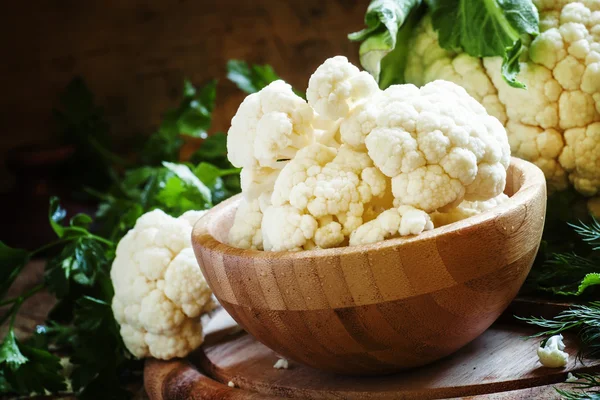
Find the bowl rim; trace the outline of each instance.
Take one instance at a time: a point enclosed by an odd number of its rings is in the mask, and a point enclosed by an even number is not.
[[[211,228],[219,217],[237,205],[242,198],[242,194],[236,195],[212,208],[194,225],[191,236],[193,245],[211,250],[218,253],[234,255],[238,257],[260,259],[265,258],[282,260],[292,260],[322,258],[345,255],[359,254],[393,248],[406,244],[433,239],[451,233],[459,235],[460,231],[471,230],[500,215],[529,204],[540,190],[546,191],[546,183],[544,174],[537,166],[527,161],[512,156],[510,165],[522,172],[523,180],[519,189],[503,203],[489,210],[477,215],[412,236],[387,239],[380,242],[355,246],[347,246],[322,249],[303,250],[294,252],[286,251],[266,251],[236,248],[218,240],[211,233]]]

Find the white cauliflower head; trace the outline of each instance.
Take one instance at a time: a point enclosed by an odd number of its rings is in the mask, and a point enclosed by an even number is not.
[[[505,130],[497,119],[488,115],[484,108],[457,85],[444,81],[435,81],[419,89],[412,85],[392,86],[383,93],[391,92],[390,99],[385,106],[376,108],[375,128],[365,137],[365,145],[374,164],[386,175],[392,178],[392,190],[399,203],[412,206],[430,212],[442,208],[452,208],[464,200],[486,200],[503,192],[510,158],[510,151]],[[395,97],[394,92],[413,94]]]
[[[280,160],[292,159],[297,150],[305,146],[313,141],[313,125],[314,113],[311,107],[301,98],[294,93],[290,85],[278,79],[261,90],[246,97],[239,107],[231,122],[227,137],[227,144],[228,158],[234,166],[242,168],[267,167],[280,170]]]
[[[354,106],[378,91],[378,86],[373,77],[366,72],[360,70],[348,61],[346,57],[336,56],[326,60],[310,77],[307,92],[307,98],[308,102],[318,114],[327,119],[335,120],[345,117]]]
[[[120,326],[121,335],[126,346],[138,358],[150,356],[161,359],[183,357],[203,343],[203,336],[200,315],[213,309],[212,293],[199,267],[191,246],[191,233],[193,224],[202,216],[197,212],[189,212],[178,218],[174,218],[159,210],[154,210],[143,215],[137,220],[136,224],[120,241],[116,250],[116,256],[111,269],[111,278],[115,293],[112,304],[113,313]]]
[[[551,190],[564,190],[570,180],[576,189],[584,195],[596,195],[600,189],[599,169],[600,149],[594,125],[600,122],[600,3],[593,1],[566,0],[561,1],[533,0],[540,14],[540,34],[531,42],[521,58],[518,80],[527,85],[527,90],[512,88],[502,79],[501,68],[502,61],[499,57],[480,59],[461,53],[450,52],[441,48],[429,17],[424,18],[410,42],[405,76],[407,81],[420,85],[438,79],[449,80],[462,86],[506,126],[513,154],[533,162],[544,172]]]

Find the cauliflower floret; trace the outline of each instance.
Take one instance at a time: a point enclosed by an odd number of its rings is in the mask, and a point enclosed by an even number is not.
[[[242,168],[240,175],[240,185],[244,196],[249,202],[257,199],[264,193],[272,192],[276,180],[281,170],[264,167],[255,167],[253,168]],[[287,163],[281,163],[282,168]]]
[[[279,80],[270,84],[258,92],[247,96],[241,104],[232,120],[227,137],[227,144],[228,158],[234,166],[242,168],[253,168],[257,166],[279,169],[278,163],[282,160],[293,158],[297,150],[307,145],[313,141],[313,125],[314,113],[311,107],[301,98],[294,94],[290,85]]]
[[[289,367],[289,363],[287,359],[283,358],[279,358],[275,364],[274,363],[273,368],[278,369],[288,369]]]
[[[193,227],[200,218],[206,214],[207,210],[190,210],[181,215],[179,218],[185,220]]]
[[[314,239],[315,245],[321,248],[326,248],[337,247],[345,240],[345,236],[342,232],[342,227],[340,223],[333,220],[333,216],[327,216],[319,219],[319,228],[315,232]]]
[[[594,136],[594,125],[600,122],[600,8],[596,2],[536,0],[535,4],[540,14],[540,34],[533,39],[522,55],[518,80],[527,85],[527,90],[513,88],[504,81],[501,70],[502,58],[496,57],[479,59],[468,55],[444,50],[439,45],[437,34],[432,27],[430,16],[424,17],[407,46],[409,50],[405,76],[407,81],[420,85],[439,79],[449,80],[462,86],[492,114],[505,124],[513,154],[533,162],[544,172],[551,191],[565,189],[570,181],[580,193],[590,196],[600,192],[600,181],[596,159],[600,159],[600,147],[591,143],[600,139]]]
[[[395,208],[384,211],[375,219],[365,223],[352,232],[350,239],[350,246],[369,244],[379,242],[391,237],[399,235],[402,236],[415,235],[427,230],[433,229],[433,225],[427,213],[409,206],[400,206],[399,208]]]
[[[450,224],[484,212],[494,208],[503,203],[508,199],[508,196],[503,193],[493,198],[485,201],[463,201],[456,207],[446,212],[435,212],[430,214],[431,220],[436,228],[442,226]]]
[[[551,368],[561,368],[567,366],[569,354],[564,351],[565,347],[563,340],[563,336],[559,334],[548,338],[544,346],[538,347],[537,354],[542,365]]]
[[[338,150],[318,144],[314,144],[299,151],[296,156],[282,171],[276,182],[272,197],[272,203],[276,206],[287,204],[304,211],[316,218],[321,218],[327,216],[334,216],[341,225],[343,234],[346,236],[363,223],[362,217],[365,204],[370,202],[374,197],[378,197],[383,195],[387,185],[386,178],[376,169],[367,154],[355,151],[344,145]]]
[[[560,162],[569,173],[569,178],[577,190],[585,195],[591,196],[597,194],[600,189],[600,122],[596,122],[584,128],[575,128],[565,131],[564,136],[566,144],[559,159]]]
[[[505,131],[497,119],[488,115],[483,107],[467,94],[465,90],[451,82],[435,81],[419,89],[411,85],[393,86],[385,91],[408,92],[414,94],[390,100],[386,106],[379,109],[376,120],[376,127],[366,136],[365,143],[370,157],[378,168],[386,175],[392,178],[392,188],[394,196],[401,204],[410,205],[428,212],[443,208],[452,208],[463,200],[485,200],[500,194],[504,188],[510,156],[510,150]]]
[[[192,249],[190,238],[193,224],[202,216],[199,212],[188,212],[178,219],[171,217],[158,209],[142,215],[133,227],[119,243],[116,250],[116,257],[110,271],[115,293],[112,304],[115,319],[119,323],[121,335],[126,346],[135,356],[140,358],[150,356],[163,359],[185,356],[201,344],[203,340],[200,316],[214,308],[211,291],[201,271]]]
[[[345,117],[355,105],[379,90],[377,84],[371,75],[364,71],[360,71],[357,67],[348,62],[347,57],[337,56],[328,59],[310,76],[307,92],[308,102],[318,114],[327,119],[335,120]]]
[[[263,250],[263,238],[261,226],[263,218],[263,214],[261,210],[260,203],[258,199],[251,201],[243,199],[238,207],[234,218],[234,222],[228,234],[228,241],[230,245],[239,248],[244,249]]]
[[[265,211],[262,223],[263,241],[264,250],[269,251],[297,251],[301,250],[308,240],[314,237],[318,224],[315,218],[309,215],[302,213],[302,211],[289,205],[283,205],[270,207]]]

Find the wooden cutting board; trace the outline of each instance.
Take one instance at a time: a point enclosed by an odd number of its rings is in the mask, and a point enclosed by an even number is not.
[[[571,335],[565,335],[565,342],[571,355],[568,366],[563,369],[550,369],[542,367],[537,360],[536,349],[540,340],[526,340],[522,337],[535,333],[535,329],[527,326],[500,322],[494,325],[480,337],[453,355],[431,365],[394,375],[359,378],[328,374],[290,361],[289,370],[277,370],[272,367],[278,359],[276,354],[249,335],[242,332],[235,333],[235,324],[223,311],[217,314],[207,329],[207,339],[204,346],[185,360],[160,361],[147,360],[145,370],[145,385],[149,398],[159,400],[188,399],[266,399],[289,398],[316,399],[435,399],[463,397],[479,399],[559,398],[551,384],[563,382],[569,372],[600,371],[600,360],[576,360],[577,339]],[[227,386],[231,382],[235,387]]]

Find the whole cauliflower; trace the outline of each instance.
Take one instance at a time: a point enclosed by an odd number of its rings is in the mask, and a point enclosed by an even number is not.
[[[588,196],[596,195],[600,189],[600,3],[593,1],[567,0],[563,1],[533,0],[540,13],[540,34],[532,40],[521,59],[521,70],[518,79],[527,85],[527,90],[511,88],[502,78],[501,69],[502,60],[498,57],[479,59],[466,54],[446,51],[439,46],[437,34],[433,31],[430,17],[423,18],[408,46],[409,51],[405,76],[407,81],[419,85],[438,79],[452,81],[462,86],[506,126],[512,151],[515,155],[531,161],[540,167],[545,174],[551,190],[564,190],[570,181],[579,192]]]
[[[204,342],[200,316],[214,308],[211,291],[199,267],[191,246],[191,233],[193,225],[201,216],[201,212],[187,212],[179,218],[174,218],[159,210],[154,210],[143,215],[138,219],[135,225],[119,242],[111,271],[111,276],[115,293],[112,304],[113,313],[120,327],[120,332],[126,346],[134,356],[141,358],[150,356],[161,359],[168,359],[185,356]]]

